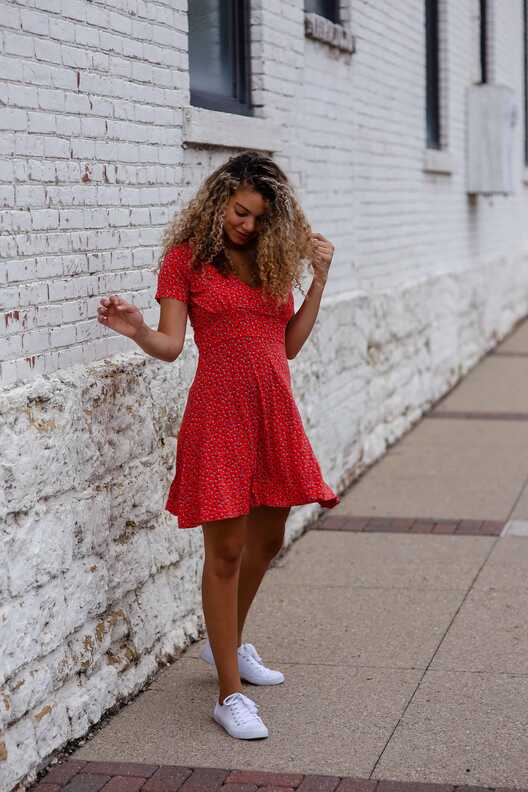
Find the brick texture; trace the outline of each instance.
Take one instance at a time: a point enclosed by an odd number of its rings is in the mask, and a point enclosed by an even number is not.
[[[214,167],[228,155],[228,150],[185,151],[180,109],[189,105],[186,2],[152,4],[134,18],[109,1],[64,8],[59,15],[52,3],[33,9],[1,0],[5,44],[1,57],[0,232],[0,254],[6,265],[0,274],[1,301],[6,337],[0,341],[0,382],[7,387],[65,368],[138,348],[129,340],[109,332],[95,321],[100,296],[115,291],[134,301],[154,324],[158,309],[152,300],[162,226]],[[421,168],[425,151],[423,1],[409,0],[407,4],[359,3],[352,11],[342,2],[343,21],[361,44],[354,55],[331,51],[327,45],[305,38],[302,4],[296,0],[273,0],[256,8],[251,17],[251,86],[256,115],[274,119],[281,130],[277,160],[288,170],[312,221],[338,245],[327,293],[356,288],[396,288],[426,274],[482,263],[467,256],[476,233],[480,258],[515,255],[526,232],[515,220],[528,212],[528,189],[522,189],[507,201],[483,206],[477,227],[465,211],[463,168],[449,176],[432,175]],[[472,2],[441,13],[441,142],[458,163],[465,157],[465,88],[479,79],[478,20]],[[523,96],[520,5],[497,4],[490,19],[490,71]],[[522,162],[514,163],[520,181]]]
[[[328,514],[312,526],[311,530],[331,530],[355,532],[374,533],[443,534],[492,536],[500,535],[505,525],[504,521],[462,519],[458,520],[437,518],[433,519],[410,518],[351,517]]]
[[[528,792],[522,789],[505,787],[455,786],[447,784],[368,779],[327,775],[272,772],[268,771],[208,768],[192,768],[177,766],[157,766],[134,763],[112,762],[95,762],[77,763],[67,761],[51,769],[32,789],[47,792],[98,792],[101,788],[108,792],[135,792],[147,790],[154,792],[177,792],[194,788],[203,792],[385,792]],[[50,783],[50,778],[63,779],[57,783]]]

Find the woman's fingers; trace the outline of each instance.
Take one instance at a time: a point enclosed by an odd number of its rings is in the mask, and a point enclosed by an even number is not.
[[[97,321],[106,327],[116,332],[128,337],[133,337],[135,330],[140,326],[143,319],[141,312],[138,307],[133,304],[128,302],[117,295],[110,295],[100,299],[100,303],[96,310],[97,316]]]
[[[108,309],[112,307],[116,308],[126,308],[131,307],[123,300],[116,295],[112,295],[108,297],[101,298],[100,303],[103,308]]]
[[[124,302],[121,298],[116,295],[108,295],[110,296],[101,298],[100,303],[97,309],[97,319],[102,322],[108,322],[110,312],[122,313],[126,312],[126,309],[131,307]]]
[[[108,307],[111,305],[116,305],[116,306],[122,302],[120,298],[116,295],[109,295],[111,296],[101,298],[100,303],[105,306]]]
[[[122,312],[126,312],[131,310],[134,306],[128,303],[121,298],[117,296],[113,296],[113,304],[117,311]]]

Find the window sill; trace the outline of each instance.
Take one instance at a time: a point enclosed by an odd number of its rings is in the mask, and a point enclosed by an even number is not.
[[[279,127],[268,120],[249,116],[223,112],[190,106],[183,109],[183,143],[190,145],[210,145],[233,148],[254,149],[271,152],[279,149],[280,143]]]
[[[440,150],[427,148],[424,153],[423,170],[427,172],[450,174],[454,171],[454,163],[453,158],[450,152],[446,150]]]
[[[324,17],[314,13],[306,13],[304,17],[305,23],[305,33],[306,37],[320,41],[345,52],[352,53],[356,51],[356,41],[354,36],[342,25],[335,23]]]

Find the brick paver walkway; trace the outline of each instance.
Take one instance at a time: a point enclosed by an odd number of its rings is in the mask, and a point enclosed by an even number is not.
[[[103,790],[107,792],[164,792],[294,792],[379,792],[514,792],[503,787],[488,787],[412,782],[400,782],[396,780],[377,780],[325,775],[313,775],[220,769],[216,768],[191,768],[179,766],[163,766],[135,763],[105,762],[81,762],[73,760],[55,766],[33,789],[42,792],[96,792]],[[528,792],[528,790],[516,790],[516,792]]]

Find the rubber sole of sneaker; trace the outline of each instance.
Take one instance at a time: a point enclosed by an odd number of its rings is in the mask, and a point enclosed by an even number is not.
[[[275,681],[259,682],[255,682],[251,680],[244,676],[240,672],[240,678],[249,684],[256,686],[266,686],[282,684],[285,682],[285,678]],[[217,674],[216,664],[210,660],[208,655],[204,656],[203,655],[204,650],[203,649],[198,658],[205,662],[212,667]]]
[[[269,733],[265,734],[245,735],[240,735],[235,733],[229,729],[227,727],[214,713],[211,718],[219,725],[231,736],[238,739],[251,739],[249,740],[266,739],[269,735]]]
[[[251,685],[260,687],[261,686],[274,686],[285,683],[285,679],[275,681],[259,682],[255,682],[245,677],[240,672],[240,678],[244,681]]]

